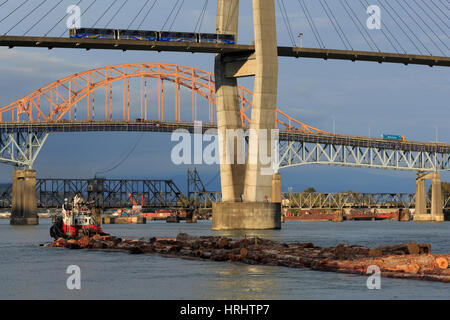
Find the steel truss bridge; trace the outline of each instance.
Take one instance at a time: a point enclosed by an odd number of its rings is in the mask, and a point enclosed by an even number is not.
[[[188,183],[190,187],[187,198],[172,180],[140,180],[118,179],[37,179],[36,190],[38,208],[47,209],[60,208],[64,202],[64,198],[71,199],[77,194],[88,200],[94,200],[101,208],[108,209],[130,207],[131,203],[129,193],[138,204],[144,196],[144,208],[187,208],[193,206],[209,208],[212,203],[221,201],[221,192],[206,191],[199,177],[194,182],[188,172]],[[283,207],[293,209],[307,210],[312,209],[376,208],[413,208],[415,204],[415,193],[360,193],[354,192],[332,193],[304,193],[283,193]],[[0,208],[6,209],[11,207],[11,184],[0,193]],[[443,209],[450,209],[450,194],[443,194]],[[429,207],[431,199],[426,199]],[[194,185],[200,182],[201,187]]]
[[[215,119],[215,87],[213,74],[199,69],[172,64],[154,63],[133,63],[94,69],[72,75],[54,82],[0,109],[0,162],[22,167],[31,167],[49,134],[56,132],[129,131],[172,132],[176,129],[184,129],[194,133],[196,121],[202,121],[202,131],[216,128]],[[367,137],[333,134],[318,129],[297,120],[277,108],[277,117],[275,125],[280,131],[279,156],[279,168],[308,164],[321,164],[371,168],[417,171],[450,171],[450,145],[442,143],[406,142]],[[240,85],[238,91],[241,110],[242,129],[249,128],[253,93]],[[186,90],[191,98],[191,106],[181,104],[181,90]],[[168,107],[167,94],[175,100]]]
[[[103,179],[98,178],[94,179],[37,179],[36,184],[36,191],[38,208],[60,208],[64,202],[64,198],[71,199],[78,194],[85,199],[91,201],[95,201],[97,205],[105,209],[130,207],[131,203],[129,195],[131,194],[134,200],[140,204],[143,196],[144,198],[144,207],[155,208],[180,207],[183,194],[177,186],[172,180],[141,180],[119,179]],[[0,208],[11,208],[11,185],[0,194]]]
[[[415,204],[415,193],[360,193],[354,192],[332,193],[312,193],[304,192],[302,193],[283,193],[283,198],[285,202],[284,206],[294,209],[333,209],[356,208],[414,208]],[[443,194],[443,209],[450,209],[450,194]],[[431,206],[429,197],[427,200],[427,205]]]

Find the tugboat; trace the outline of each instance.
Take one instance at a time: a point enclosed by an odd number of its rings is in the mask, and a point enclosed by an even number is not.
[[[96,223],[93,210],[90,207],[90,203],[86,203],[82,198],[76,195],[70,205],[66,198],[62,207],[62,215],[56,217],[53,224],[50,229],[50,236],[57,240],[58,238],[71,239],[78,239],[84,236],[89,236],[93,234],[99,234],[104,235],[101,230],[101,226]]]

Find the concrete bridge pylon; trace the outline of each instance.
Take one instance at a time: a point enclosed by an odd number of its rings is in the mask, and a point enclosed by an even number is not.
[[[222,190],[222,202],[213,205],[213,230],[242,229],[281,229],[281,179],[279,174],[272,172],[271,163],[262,163],[261,158],[272,158],[271,130],[275,129],[278,74],[278,60],[276,30],[275,0],[253,0],[253,11],[255,50],[253,55],[232,57],[220,54],[216,56],[215,62],[216,100],[219,137],[220,166]],[[234,159],[230,159],[230,152],[239,150],[236,139],[230,141],[225,135],[227,129],[243,128],[239,119],[239,107],[236,76],[255,76],[254,91],[247,159],[245,164],[236,163],[237,152],[234,152]],[[217,32],[238,34],[238,16],[239,0],[217,0]],[[230,164],[225,160],[230,160],[235,161]]]
[[[415,208],[414,221],[426,222],[427,221],[440,222],[444,221],[442,194],[441,181],[439,172],[432,172],[430,173],[418,173],[416,179],[416,203]],[[431,209],[430,213],[427,213],[425,182],[426,179],[432,179],[431,192]]]
[[[25,169],[23,170],[15,170],[13,174],[12,193],[12,204],[10,224],[15,225],[38,225],[36,190],[36,171],[32,169]]]

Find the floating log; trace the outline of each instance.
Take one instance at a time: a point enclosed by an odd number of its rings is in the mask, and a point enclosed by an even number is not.
[[[400,244],[385,246],[379,246],[370,248],[368,255],[373,257],[385,255],[389,255],[410,254],[419,254],[420,252],[420,247],[414,242],[410,242],[406,244]],[[431,252],[431,246],[429,246],[429,252]]]
[[[266,239],[257,238],[237,240],[224,237],[214,237],[210,236],[196,237],[181,233],[175,238],[133,238],[123,239],[108,235],[96,235],[82,237],[78,240],[72,239],[68,240],[59,239],[45,246],[75,249],[82,249],[129,252],[131,254],[157,254],[167,257],[180,257],[188,259],[208,259],[212,261],[226,261],[257,265],[280,266],[294,268],[309,268],[314,270],[366,275],[369,266],[375,265],[380,268],[381,275],[387,277],[446,282],[450,282],[450,273],[449,264],[450,254],[443,254],[433,255],[429,244],[418,244],[414,242],[369,248],[357,245],[341,244],[333,247],[323,248],[316,246],[312,242],[302,243],[283,243]]]
[[[430,244],[426,244],[422,243],[423,244],[419,244],[419,253],[422,254],[431,254],[431,246]]]
[[[436,263],[439,268],[442,269],[447,269],[448,267],[448,260],[446,258],[442,257],[437,257],[436,259]]]

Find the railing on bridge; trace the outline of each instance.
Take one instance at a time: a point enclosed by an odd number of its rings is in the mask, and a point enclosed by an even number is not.
[[[210,208],[212,204],[221,200],[221,192],[192,189],[189,197],[184,195],[172,180],[140,180],[110,179],[37,179],[36,190],[39,208],[48,209],[61,207],[65,198],[71,199],[75,194],[81,194],[85,199],[98,200],[105,209],[131,207],[130,194],[139,204],[143,195],[145,200],[144,207],[154,208],[177,207],[189,207]],[[363,193],[353,192],[331,193],[317,193],[303,192],[301,193],[282,193],[283,207],[298,209],[332,209],[355,208],[415,208],[415,193]],[[6,209],[11,207],[11,185],[7,185],[0,193],[0,208]],[[450,211],[450,193],[445,193],[443,197],[443,208]],[[429,197],[426,205],[431,206]]]
[[[415,208],[415,193],[363,193],[353,192],[331,193],[316,193],[304,192],[302,193],[283,193],[283,203],[284,207],[299,209],[332,209],[355,208]],[[450,194],[443,194],[443,207],[446,209],[450,209]],[[431,206],[429,197],[427,200],[427,205]]]

